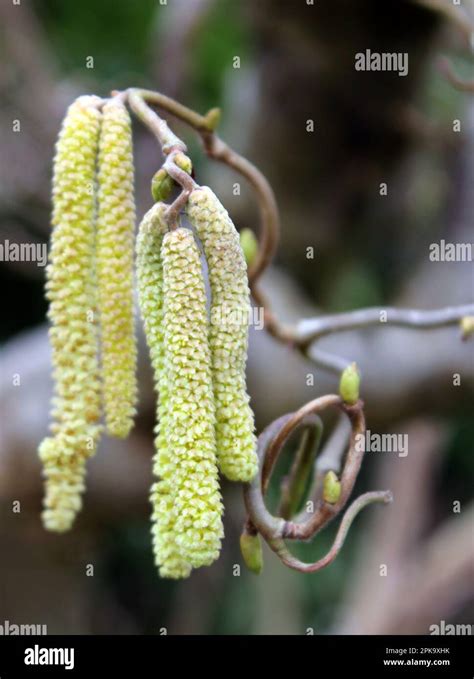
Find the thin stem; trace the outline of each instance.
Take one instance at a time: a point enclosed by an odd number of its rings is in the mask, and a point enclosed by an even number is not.
[[[265,458],[262,471],[262,486],[263,494],[265,494],[275,465],[278,459],[284,445],[292,433],[299,427],[309,425],[308,418],[330,406],[338,405],[342,403],[341,397],[337,395],[327,395],[313,400],[304,405],[297,411],[291,414],[289,418],[273,438],[265,453]]]
[[[306,427],[302,433],[299,446],[296,452],[293,463],[288,474],[283,480],[281,486],[281,496],[277,514],[287,520],[291,519],[296,513],[304,497],[311,476],[314,470],[314,460],[317,454],[323,431],[323,424],[321,419],[316,415],[312,415]]]
[[[340,551],[343,545],[353,521],[359,512],[368,505],[377,502],[390,503],[394,500],[391,491],[375,491],[368,492],[358,497],[348,508],[343,517],[332,546],[328,553],[323,557],[314,563],[304,563],[292,555],[288,549],[283,539],[277,538],[270,540],[268,544],[286,566],[298,571],[308,573],[312,573],[320,570],[333,562]]]
[[[295,340],[295,330],[293,326],[283,324],[271,310],[268,301],[259,288],[254,284],[251,288],[252,296],[256,306],[263,309],[263,324],[266,332],[271,336],[282,343],[290,345],[294,344]]]
[[[265,539],[268,540],[281,533],[285,522],[282,518],[277,519],[270,514],[266,508],[263,498],[263,485],[262,472],[267,448],[274,437],[281,428],[291,418],[292,413],[284,415],[270,423],[261,433],[258,438],[257,445],[257,453],[259,465],[257,474],[255,479],[249,484],[244,484],[244,500],[248,515],[245,524],[245,530],[248,531],[260,532]]]
[[[311,401],[295,412],[280,418],[264,431],[258,441],[259,470],[255,479],[244,487],[244,499],[251,522],[267,541],[276,538],[309,539],[335,516],[342,509],[351,493],[360,468],[364,452],[364,446],[359,445],[358,437],[366,431],[361,401],[351,407],[345,406],[338,395],[327,395]],[[288,521],[283,522],[270,514],[265,505],[264,497],[275,465],[283,446],[295,429],[310,425],[312,416],[329,407],[339,406],[350,419],[352,426],[351,440],[341,477],[341,494],[339,499],[334,505],[323,501],[318,502],[314,510],[307,520],[300,523]]]
[[[253,164],[234,150],[215,134],[206,133],[202,135],[205,149],[208,155],[214,159],[225,164],[234,169],[247,179],[254,189],[258,201],[261,223],[261,229],[257,256],[248,273],[250,287],[254,288],[257,281],[271,262],[275,254],[279,239],[280,223],[279,214],[274,193],[268,181],[261,171]]]
[[[474,303],[434,310],[397,309],[392,307],[382,308],[367,308],[339,314],[334,314],[312,319],[306,319],[299,322],[296,330],[297,342],[303,346],[320,339],[325,336],[330,334],[372,326],[382,326],[386,325],[420,329],[431,329],[445,327],[457,323],[464,317],[474,314]]]
[[[140,90],[132,89],[127,90],[127,96],[130,107],[140,120],[147,126],[157,139],[165,155],[169,154],[172,150],[187,152],[187,148],[184,142],[172,132],[165,120],[159,117],[158,114],[149,107],[143,97]]]
[[[360,438],[365,434],[365,421],[361,401],[353,407],[341,406],[349,417],[352,425],[351,437],[340,480],[341,486],[341,493],[337,502],[333,504],[320,500],[315,503],[313,512],[306,521],[286,523],[282,537],[291,539],[304,540],[311,538],[326,525],[335,516],[343,509],[353,490],[362,462],[364,454],[364,446],[360,446]]]
[[[257,280],[270,263],[275,253],[279,238],[279,215],[273,191],[267,179],[256,166],[235,151],[214,133],[216,122],[215,113],[217,109],[211,109],[207,114],[203,116],[160,93],[147,90],[130,90],[129,99],[133,98],[133,105],[138,106],[138,115],[151,129],[156,128],[155,134],[160,131],[157,122],[138,104],[137,100],[159,106],[187,124],[200,134],[206,153],[213,159],[223,163],[234,169],[247,179],[254,189],[257,197],[261,219],[261,229],[258,254],[255,261],[249,271],[249,282],[251,286],[255,284]]]
[[[211,119],[211,114],[215,109],[210,110],[207,115],[203,116],[198,113],[161,93],[145,89],[137,89],[131,90],[144,101],[157,106],[165,110],[175,117],[183,121],[198,132],[212,132],[214,128]]]
[[[308,498],[312,501],[314,506],[320,501],[324,478],[327,471],[332,470],[339,475],[343,462],[344,455],[348,445],[351,431],[351,427],[347,417],[341,414],[337,423],[327,442],[316,459],[312,485],[308,493]],[[304,509],[293,519],[297,523],[304,523],[308,517],[308,512]]]
[[[182,190],[175,200],[165,211],[165,218],[171,230],[177,228],[179,221],[179,215],[184,208],[192,191],[197,185],[191,176],[176,164],[175,158],[178,151],[169,154],[163,166],[169,176],[181,186]]]

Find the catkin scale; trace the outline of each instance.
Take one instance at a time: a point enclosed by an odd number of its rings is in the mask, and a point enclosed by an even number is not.
[[[164,480],[170,482],[174,488],[174,501],[172,509],[175,519],[176,540],[183,558],[194,567],[209,565],[218,557],[223,536],[221,500],[216,462],[215,409],[212,381],[211,358],[208,340],[208,324],[205,290],[199,251],[192,232],[186,229],[179,228],[166,234],[162,244],[163,279],[164,363],[168,389],[167,435],[172,455],[160,471]]]
[[[49,530],[62,531],[69,529],[81,505],[81,497],[84,487],[85,460],[94,453],[100,430],[100,386],[97,356],[98,340],[95,318],[94,261],[94,184],[101,115],[95,97],[80,97],[69,107],[57,142],[53,176],[53,227],[47,274],[46,292],[50,304],[48,314],[51,325],[49,334],[52,353],[54,389],[51,430],[54,436],[45,438],[39,448],[46,485],[43,516],[43,523]]]
[[[137,395],[136,372],[137,351],[134,324],[133,280],[133,248],[135,217],[133,156],[130,115],[123,103],[113,99],[104,104],[99,149],[97,244],[97,270],[101,341],[101,369],[103,384],[103,398],[107,431],[113,436],[125,439],[132,427]]]
[[[154,474],[160,479],[153,484],[151,491],[152,515],[152,531],[155,560],[162,577],[181,578],[189,576],[192,567],[182,558],[176,540],[176,532],[174,506],[174,488],[167,473],[169,469],[172,452],[169,447],[167,409],[168,411],[168,382],[164,367],[163,286],[163,268],[161,258],[162,241],[167,228],[164,218],[165,203],[157,203],[146,213],[140,225],[137,240],[137,272],[138,298],[155,379],[155,387],[158,396],[156,436],[155,441]]]
[[[239,241],[239,236],[227,212],[209,187],[199,187],[190,194],[187,209],[188,217],[202,243],[207,260],[211,293],[210,345],[212,354],[213,382],[216,405],[216,431],[218,463],[222,473],[231,480],[249,482],[257,471],[256,441],[254,431],[254,418],[246,388],[245,370],[247,353],[248,324],[250,301],[246,265]]]

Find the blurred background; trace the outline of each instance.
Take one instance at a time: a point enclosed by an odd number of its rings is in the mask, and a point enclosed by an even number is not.
[[[339,0],[331,3],[273,0],[141,0],[32,1],[0,4],[1,96],[0,241],[46,243],[49,237],[51,163],[54,143],[65,109],[77,95],[136,86],[159,90],[204,113],[210,106],[222,107],[221,136],[268,174],[283,217],[279,253],[262,283],[274,306],[286,321],[370,305],[430,308],[472,302],[473,283],[471,262],[430,262],[430,243],[473,242],[474,108],[470,95],[452,86],[439,67],[440,56],[448,57],[459,77],[470,78],[468,2],[463,9],[446,0]],[[50,633],[228,634],[429,633],[430,624],[474,623],[473,528],[472,482],[474,477],[472,398],[474,383],[473,343],[461,342],[457,328],[426,332],[386,329],[349,332],[322,340],[321,347],[357,361],[362,371],[368,428],[373,432],[408,434],[409,455],[368,452],[355,491],[391,488],[396,498],[392,507],[370,507],[358,518],[338,559],[322,572],[308,576],[286,569],[267,549],[263,574],[258,578],[244,569],[238,542],[244,514],[240,488],[223,482],[226,539],[220,561],[179,584],[159,579],[152,561],[149,513],[154,402],[148,356],[141,337],[140,368],[140,409],[135,430],[126,443],[105,439],[91,464],[83,511],[70,535],[48,535],[41,526],[41,472],[35,449],[47,431],[51,380],[43,288],[45,271],[34,262],[1,262],[2,304],[1,324],[0,537],[0,623],[46,624]],[[250,336],[248,380],[259,431],[275,418],[338,386],[336,380],[258,330]],[[189,142],[198,182],[212,185],[239,226],[258,230],[256,205],[247,185],[235,196],[236,174],[205,159],[193,134],[177,123],[173,128]],[[150,179],[162,162],[154,138],[138,123],[134,125],[138,218],[151,206]],[[354,54],[365,50],[409,53],[409,75],[354,71]],[[329,549],[337,525],[331,525],[313,543],[293,546],[299,556],[313,562]],[[292,456],[289,450],[278,473],[282,475]],[[314,259],[306,258],[307,247],[314,247]],[[314,132],[307,132],[307,120],[314,120]],[[380,183],[387,183],[387,195],[380,195]]]

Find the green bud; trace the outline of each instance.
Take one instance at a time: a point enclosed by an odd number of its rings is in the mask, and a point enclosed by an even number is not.
[[[339,392],[345,403],[349,405],[353,405],[359,400],[360,375],[356,363],[353,363],[343,371],[340,379]]]
[[[243,532],[240,538],[240,546],[242,555],[246,565],[250,571],[256,574],[260,574],[263,568],[263,553],[259,534],[253,535]]]
[[[191,176],[192,168],[192,162],[189,157],[182,153],[177,153],[174,157],[174,161],[177,166],[182,170],[186,172]]]
[[[254,261],[258,253],[258,242],[253,231],[248,228],[244,228],[240,233],[240,244],[248,267],[250,267]]]
[[[466,316],[461,319],[460,323],[461,335],[462,339],[465,340],[469,338],[470,336],[474,334],[474,316]]]
[[[152,196],[155,202],[161,202],[168,199],[173,189],[173,181],[166,171],[161,167],[155,174],[152,179],[151,186],[151,190]]]
[[[155,174],[152,179],[151,186],[151,190],[152,196],[155,202],[162,202],[167,200],[171,194],[173,188],[176,184],[164,168],[160,168]],[[192,172],[192,163],[188,156],[183,153],[177,153],[174,157],[174,162],[178,167],[189,174]]]
[[[215,131],[220,121],[221,115],[221,110],[218,108],[211,108],[207,113],[205,117],[206,125],[207,129],[212,132]]]
[[[337,503],[340,497],[341,493],[341,484],[335,472],[331,470],[327,472],[324,478],[323,485],[323,500],[328,503],[333,504]]]

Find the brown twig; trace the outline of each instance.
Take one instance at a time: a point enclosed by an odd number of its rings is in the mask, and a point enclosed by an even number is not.
[[[302,433],[299,446],[296,452],[293,463],[288,474],[283,480],[281,485],[280,502],[277,513],[288,521],[295,515],[305,494],[305,491],[315,471],[314,460],[319,447],[323,431],[323,425],[319,416],[313,414],[308,417],[308,424]]]
[[[334,561],[341,549],[343,545],[353,521],[361,510],[370,504],[377,502],[390,503],[394,500],[390,491],[372,491],[359,496],[350,506],[345,513],[343,517],[332,546],[326,555],[314,563],[306,563],[299,560],[290,553],[283,539],[275,539],[270,541],[269,545],[285,565],[300,572],[311,573],[318,571],[322,569]]]
[[[187,153],[187,148],[184,142],[174,134],[165,121],[156,114],[147,104],[140,91],[132,88],[126,91],[127,100],[132,110],[137,116],[150,130],[158,140],[165,155],[169,154],[173,150],[181,151]]]
[[[223,163],[236,170],[246,178],[253,187],[257,197],[261,218],[261,229],[258,255],[249,272],[249,282],[253,286],[272,260],[278,243],[279,235],[279,215],[273,191],[268,181],[258,168],[235,151],[215,134],[215,130],[218,120],[218,109],[210,109],[205,117],[160,93],[147,90],[132,89],[128,91],[130,104],[139,117],[158,135],[165,135],[165,148],[168,143],[172,145],[173,139],[168,139],[169,128],[164,128],[155,112],[151,110],[147,104],[156,105],[187,124],[200,134],[206,153],[212,158]]]
[[[285,545],[285,539],[300,540],[309,540],[343,509],[353,489],[360,467],[364,452],[364,446],[359,445],[359,436],[363,436],[365,429],[363,413],[363,405],[360,401],[353,406],[345,405],[339,395],[327,395],[314,400],[304,405],[297,411],[287,415],[272,423],[261,435],[258,443],[259,471],[253,482],[244,487],[244,499],[249,516],[243,530],[249,534],[260,533],[272,549],[287,566],[303,572],[313,572],[322,568],[333,560],[340,550],[352,522],[359,511],[368,504],[374,502],[390,502],[392,498],[390,491],[379,491],[365,494],[356,500],[349,508],[345,514],[332,548],[324,558],[313,564],[304,564],[292,556]],[[351,438],[340,481],[341,485],[341,492],[337,501],[333,504],[322,499],[317,502],[313,512],[305,521],[285,521],[281,518],[273,516],[266,507],[264,498],[273,470],[285,443],[296,429],[312,427],[321,428],[320,421],[313,416],[329,407],[338,407],[348,416],[351,423]],[[286,497],[285,507],[292,506],[291,498]],[[300,495],[300,486],[295,486],[299,499]],[[308,461],[308,450],[306,450],[306,464]],[[317,453],[312,450],[312,458]]]
[[[296,332],[297,342],[304,347],[330,334],[368,327],[387,325],[418,329],[432,329],[444,327],[459,323],[461,319],[474,314],[474,304],[467,304],[458,306],[432,310],[399,309],[391,307],[384,308],[368,308],[337,314],[333,314],[313,319],[302,320],[298,323]]]
[[[253,164],[234,150],[214,133],[203,133],[202,137],[207,154],[214,159],[225,164],[234,169],[249,181],[254,190],[258,203],[261,221],[261,228],[258,252],[256,258],[248,272],[249,284],[254,292],[257,281],[271,262],[278,247],[280,227],[279,214],[273,190],[263,173]]]
[[[148,105],[158,106],[194,129],[200,136],[206,153],[212,158],[233,168],[249,181],[257,198],[261,220],[261,224],[258,253],[255,261],[249,269],[249,284],[254,302],[264,310],[264,326],[267,332],[278,341],[292,346],[321,368],[340,374],[351,361],[317,349],[313,344],[323,336],[356,328],[378,325],[394,325],[418,329],[429,329],[458,324],[463,317],[474,314],[474,304],[431,311],[373,308],[363,309],[341,314],[327,315],[319,318],[305,320],[294,326],[283,323],[272,310],[269,303],[257,285],[259,279],[272,260],[279,240],[280,219],[273,190],[265,177],[256,166],[239,154],[215,134],[219,116],[218,109],[212,109],[203,116],[161,93],[139,89],[126,90],[131,107],[134,111],[159,139],[165,154],[186,149],[185,144],[171,132],[165,122]],[[193,188],[189,181],[189,176],[174,165],[169,172],[183,188],[183,192],[169,210],[171,229],[175,226],[176,217],[187,198],[187,192]],[[385,320],[381,321],[382,313],[386,314]]]

